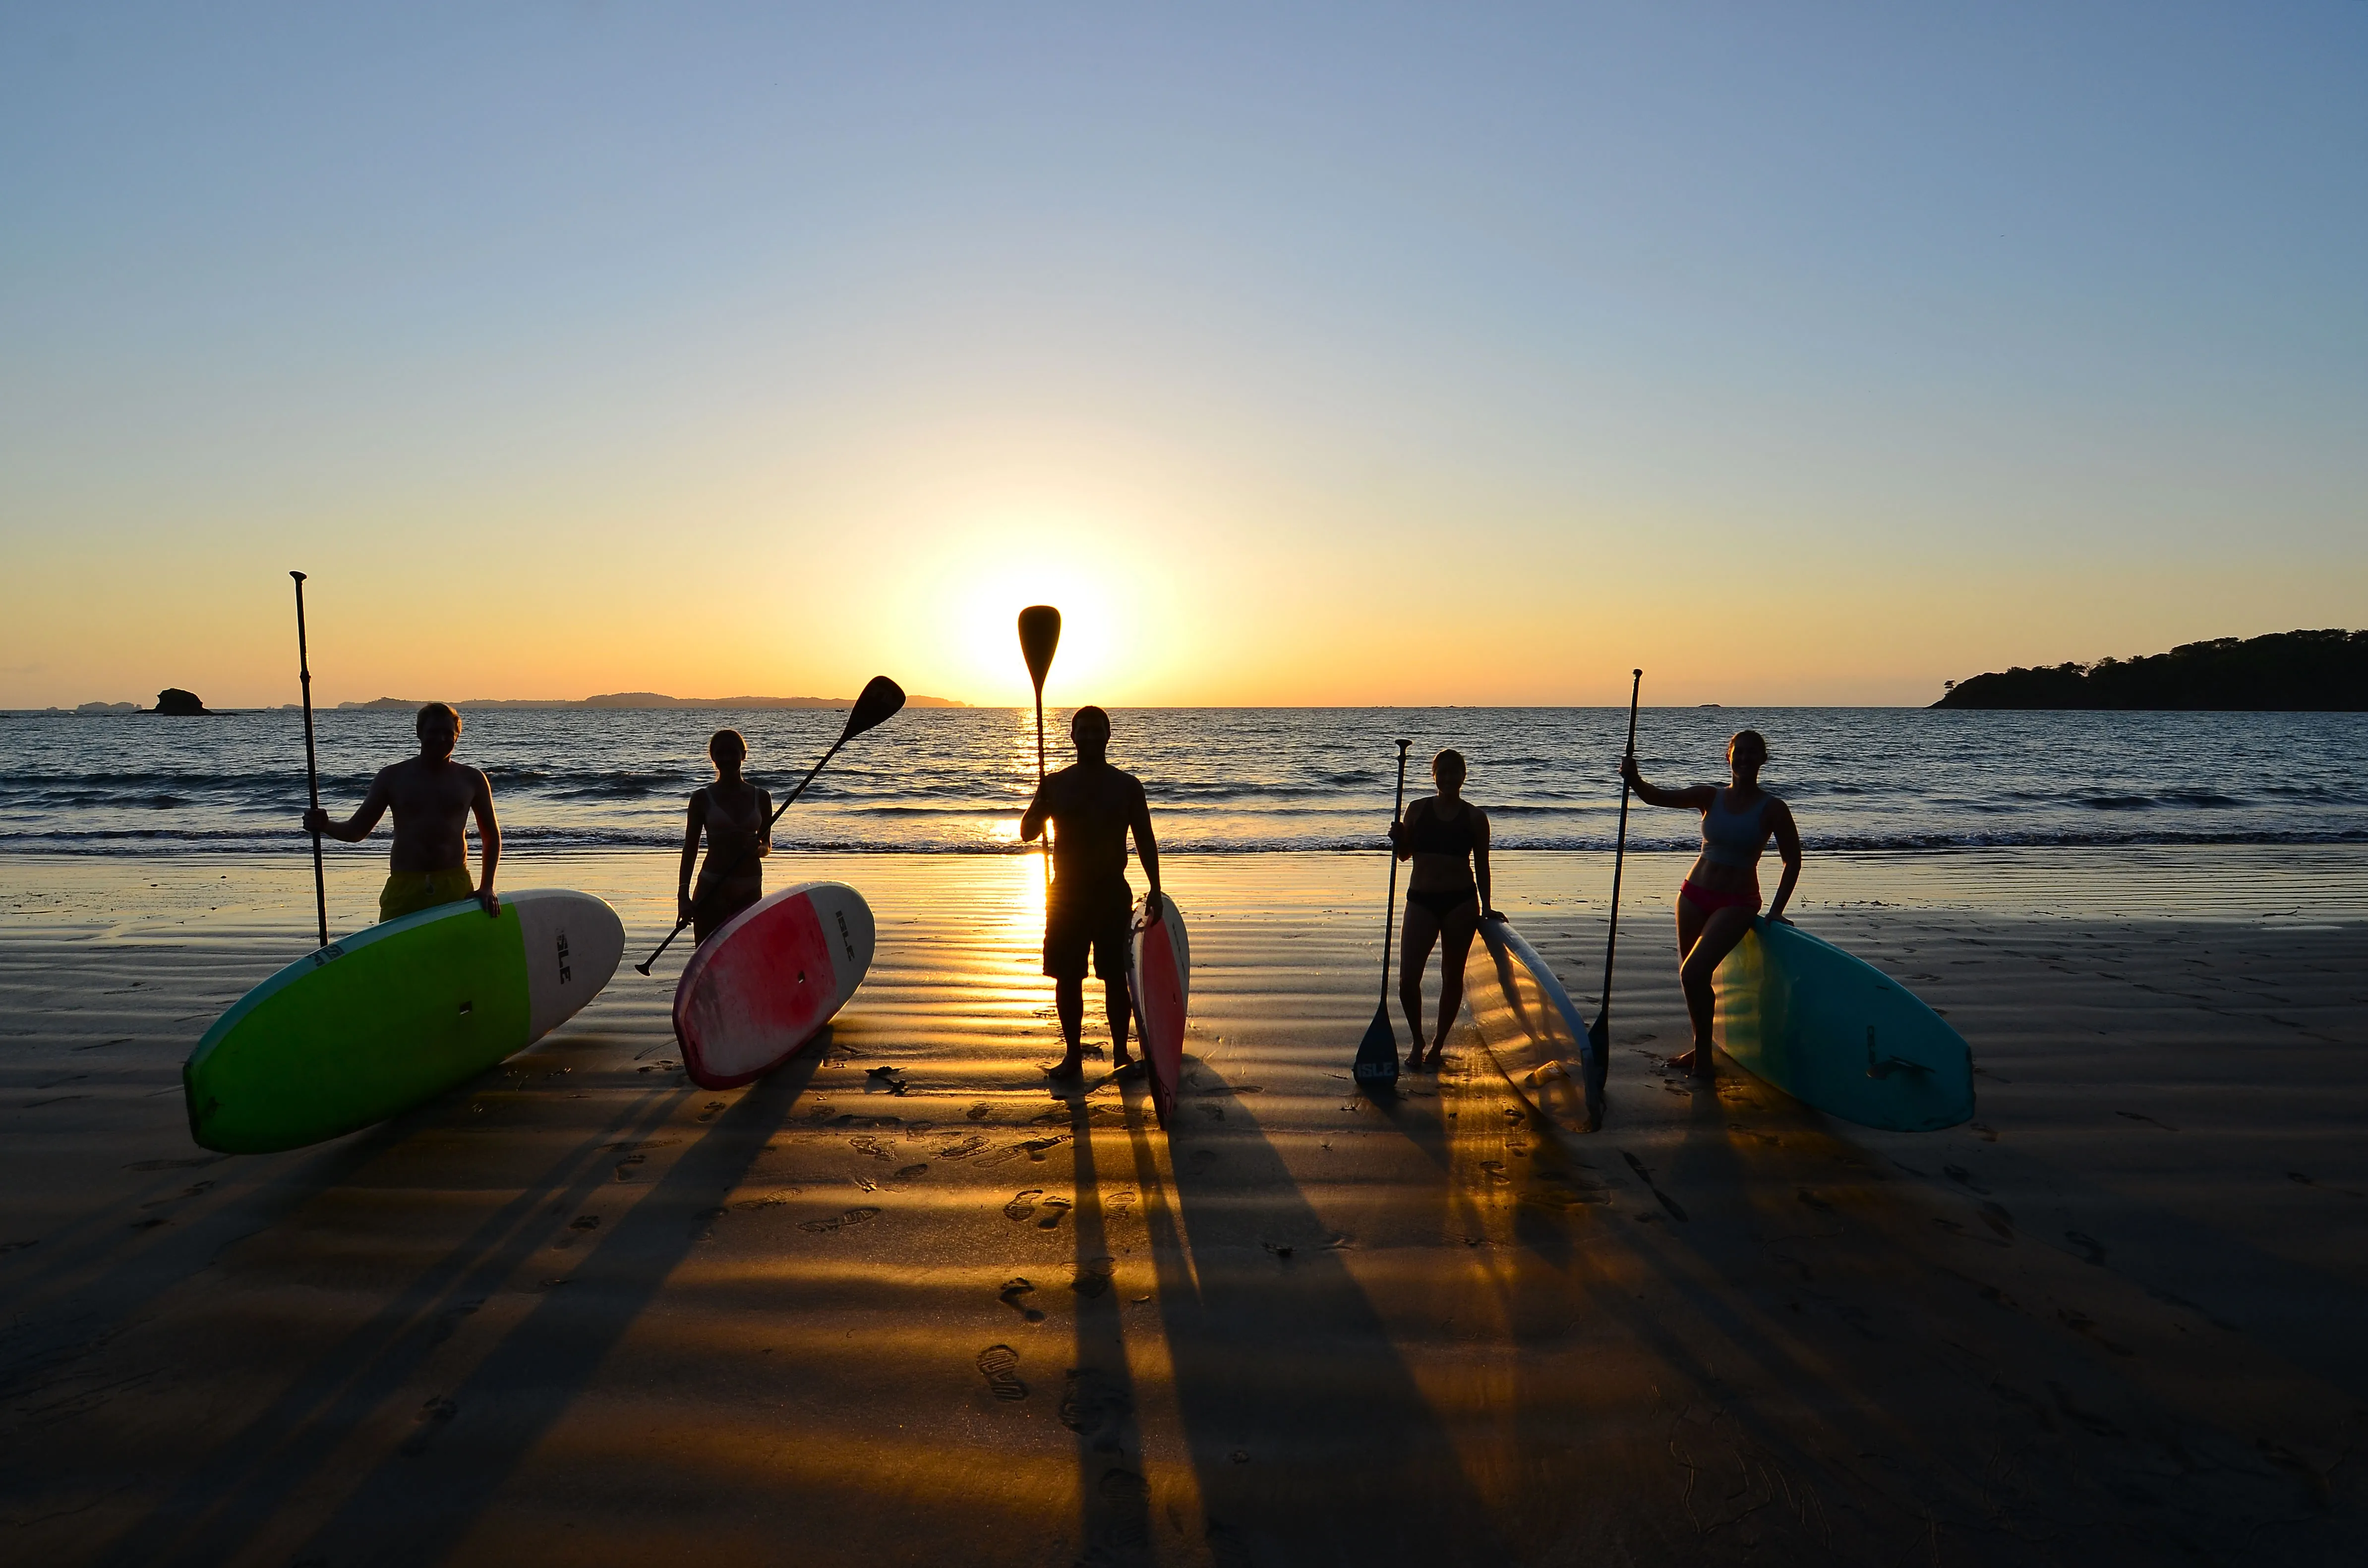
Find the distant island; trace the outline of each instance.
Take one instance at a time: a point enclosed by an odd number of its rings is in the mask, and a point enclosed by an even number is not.
[[[684,699],[651,692],[624,692],[592,696],[582,699],[467,699],[451,704],[461,710],[512,709],[539,710],[570,709],[648,710],[688,709],[725,710],[844,709],[853,707],[854,698],[742,696],[710,699]],[[416,710],[427,700],[383,697],[367,701],[342,701],[338,710]],[[913,694],[905,699],[907,708],[959,709],[970,706],[961,700]]]
[[[1934,708],[1987,710],[2135,710],[2292,711],[2368,711],[2368,631],[2297,631],[2244,640],[2226,638],[2189,643],[2160,654],[1985,674],[1950,684]]]

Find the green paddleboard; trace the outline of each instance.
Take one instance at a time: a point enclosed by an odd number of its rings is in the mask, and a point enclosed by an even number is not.
[[[503,895],[499,915],[490,918],[473,900],[438,907],[370,927],[300,959],[256,986],[212,1025],[184,1064],[184,1084],[191,1134],[199,1146],[228,1153],[267,1153],[306,1146],[381,1121],[484,1072],[573,1016],[607,984],[622,955],[624,933],[617,915],[598,898],[563,890],[527,890]]]

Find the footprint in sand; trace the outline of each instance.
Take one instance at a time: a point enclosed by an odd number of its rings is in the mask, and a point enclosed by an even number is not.
[[[972,1135],[935,1151],[933,1157],[939,1159],[958,1159],[967,1157],[985,1146],[987,1141],[984,1136]]]
[[[1041,1206],[1044,1215],[1037,1221],[1038,1228],[1049,1231],[1056,1229],[1073,1206],[1070,1200],[1055,1197],[1045,1199]]]
[[[407,1457],[415,1457],[424,1452],[436,1429],[457,1415],[458,1406],[452,1399],[438,1396],[428,1399],[415,1418],[421,1429],[401,1445],[398,1451]]]
[[[2094,1266],[2102,1266],[2106,1254],[2105,1249],[2096,1239],[2079,1231],[2068,1230],[2065,1233],[2066,1240],[2080,1251],[2084,1261]]]
[[[1065,1374],[1064,1393],[1059,1415],[1063,1425],[1074,1432],[1091,1437],[1094,1449],[1107,1452],[1119,1452],[1119,1439],[1124,1424],[1133,1412],[1133,1401],[1121,1383],[1095,1368],[1070,1368]]]
[[[719,1100],[710,1102],[694,1119],[702,1123],[710,1121],[726,1108],[726,1102]]]
[[[1133,1206],[1138,1195],[1132,1189],[1120,1189],[1110,1194],[1104,1200],[1104,1207],[1114,1216],[1122,1215]]]
[[[980,1102],[973,1105],[966,1113],[966,1119],[974,1122],[985,1120],[991,1113],[991,1105],[987,1102]]]
[[[1002,1402],[1016,1402],[1028,1398],[1028,1387],[1017,1374],[1018,1354],[1008,1345],[998,1344],[985,1348],[976,1358],[977,1369],[986,1380],[994,1398]]]
[[[920,1163],[900,1167],[894,1174],[897,1180],[911,1180],[926,1175],[929,1168],[928,1163]]]
[[[1004,1304],[1019,1312],[1025,1322],[1032,1324],[1042,1322],[1045,1316],[1043,1312],[1025,1305],[1023,1298],[1035,1290],[1031,1282],[1023,1277],[1016,1277],[1005,1283],[998,1293],[998,1300]]]
[[[828,1233],[860,1224],[878,1215],[881,1210],[875,1207],[860,1207],[850,1209],[837,1216],[802,1222],[801,1229],[810,1233]]]
[[[1083,1260],[1070,1287],[1073,1291],[1088,1298],[1099,1298],[1110,1287],[1115,1259],[1105,1255]]]
[[[645,1162],[646,1155],[640,1153],[634,1153],[627,1156],[617,1164],[615,1170],[616,1179],[620,1182],[629,1182],[634,1179],[632,1168]]]
[[[1025,1221],[1032,1216],[1035,1201],[1043,1196],[1043,1189],[1024,1189],[1015,1195],[1014,1199],[1006,1204],[1003,1210],[1008,1219],[1016,1222]]]
[[[848,1139],[848,1145],[857,1152],[883,1160],[891,1158],[891,1154],[876,1137],[866,1135]]]

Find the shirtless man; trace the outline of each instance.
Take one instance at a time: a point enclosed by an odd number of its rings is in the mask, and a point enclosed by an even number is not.
[[[481,771],[450,760],[462,723],[456,710],[441,702],[421,708],[416,722],[420,755],[381,769],[354,816],[343,823],[333,822],[325,810],[315,808],[303,814],[305,830],[352,844],[365,839],[391,807],[395,820],[389,876],[380,896],[381,922],[474,896],[489,916],[499,914],[493,883],[502,844],[486,778]],[[472,888],[468,868],[464,821],[473,812],[483,852],[483,881]]]
[[[1047,1073],[1058,1079],[1082,1074],[1083,985],[1089,951],[1095,974],[1103,982],[1114,1072],[1131,1067],[1128,1047],[1131,994],[1128,979],[1132,892],[1125,879],[1130,829],[1149,884],[1148,918],[1156,923],[1163,915],[1156,845],[1141,781],[1104,760],[1111,726],[1104,710],[1087,705],[1074,715],[1070,733],[1080,760],[1043,779],[1021,822],[1021,841],[1034,841],[1049,818],[1056,829],[1053,843],[1054,881],[1048,898],[1042,972],[1055,980],[1056,1008],[1066,1045],[1064,1059]]]

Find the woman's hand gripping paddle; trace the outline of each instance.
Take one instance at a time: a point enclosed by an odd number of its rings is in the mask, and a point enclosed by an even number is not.
[[[1018,633],[1035,693],[1035,722],[1040,789],[1046,775],[1042,695],[1044,683],[1058,645],[1063,621],[1058,608],[1045,604],[1024,608],[1018,617]],[[1052,877],[1052,833],[1048,824],[1044,837],[1044,870],[1048,886]]]
[[[1399,1074],[1399,1058],[1388,1009],[1398,853],[1395,835],[1391,841],[1389,891],[1385,912],[1385,928],[1382,964],[1381,994],[1376,1013],[1359,1047],[1352,1070],[1358,1086],[1369,1093],[1393,1092]],[[1402,821],[1404,789],[1409,740],[1399,739],[1396,794],[1393,818],[1394,827]]]
[[[314,811],[319,811],[318,778],[306,637],[303,585],[308,574],[291,570],[290,574],[294,581],[299,640],[301,685],[308,774],[309,806]],[[311,834],[315,884],[319,945],[325,949],[329,944],[325,911],[325,892],[321,834]]]
[[[905,692],[892,678],[880,675],[868,682],[853,706],[842,733],[787,799],[781,802],[766,821],[767,832],[796,801],[837,752],[851,739],[879,726],[900,710],[905,702]],[[679,921],[647,960],[634,967],[638,972],[648,976],[655,961],[691,922],[687,918]]]
[[[1622,872],[1624,862],[1624,845],[1631,793],[1624,768],[1604,978],[1599,1014],[1588,1028],[1589,1051],[1585,1073],[1588,1131],[1596,1131],[1601,1124],[1608,1064],[1609,1019]],[[1638,699],[1642,673],[1640,668],[1633,671],[1632,700],[1624,757],[1634,760]]]

